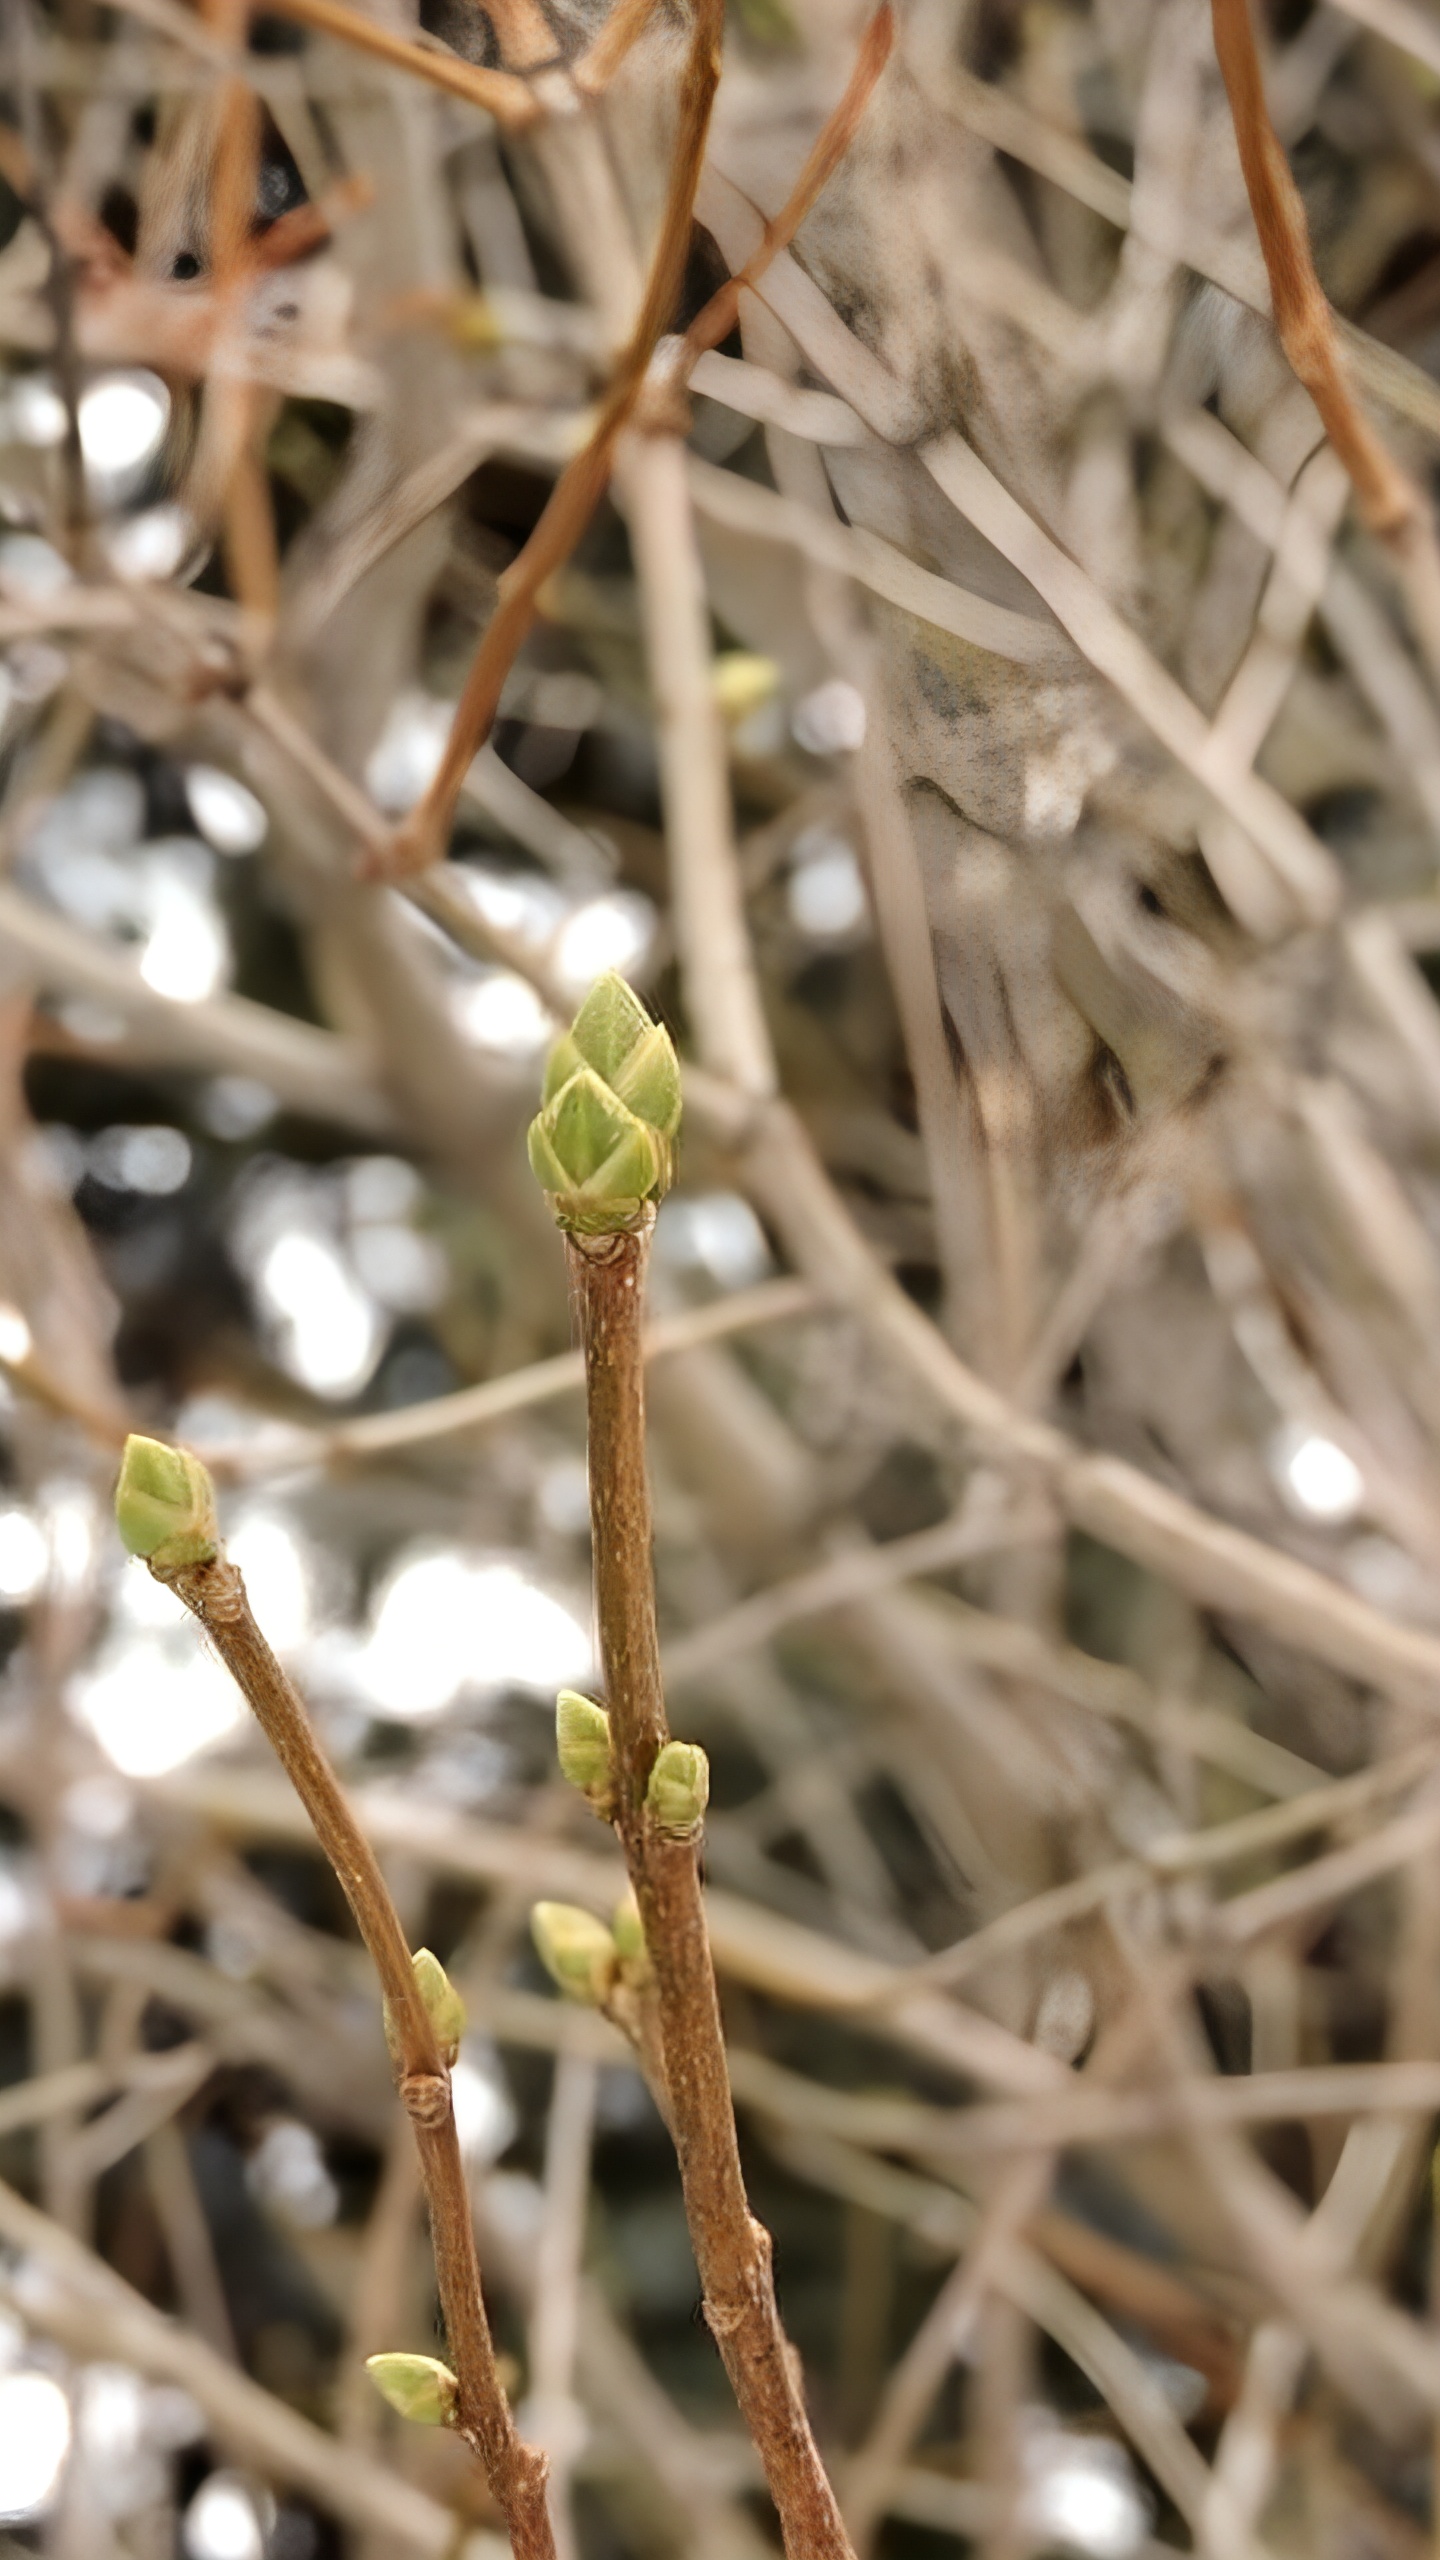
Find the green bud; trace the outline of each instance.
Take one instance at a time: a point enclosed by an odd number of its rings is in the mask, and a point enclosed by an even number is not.
[[[115,1499],[116,1522],[127,1550],[160,1570],[208,1562],[219,1553],[212,1481],[202,1464],[186,1450],[134,1433],[126,1441]]]
[[[647,1808],[658,1829],[671,1838],[690,1837],[699,1828],[709,1797],[709,1775],[707,1755],[698,1745],[672,1740],[663,1746],[652,1765],[646,1793]]]
[[[538,1181],[551,1198],[558,1223],[583,1234],[616,1232],[635,1223],[646,1200],[663,1192],[669,1180],[667,1143],[626,1107],[590,1068],[576,1072],[532,1123],[528,1134],[529,1160]]]
[[[600,1817],[609,1819],[613,1806],[613,1771],[609,1717],[599,1705],[576,1691],[565,1689],[558,1693],[556,1709],[557,1752],[562,1775],[583,1794]]]
[[[466,2028],[467,2018],[464,2001],[441,1963],[427,1947],[413,1954],[412,1964],[418,1988],[447,2068],[453,2064]]]
[[[432,2426],[452,2424],[459,2394],[456,2378],[447,2366],[433,2358],[419,2353],[387,2352],[369,2356],[365,2367],[380,2394],[399,2415],[414,2423]]]
[[[539,1956],[554,1981],[566,1995],[590,2006],[602,2006],[613,1986],[616,1964],[616,1947],[609,1931],[595,1916],[579,1907],[544,1901],[533,1907],[531,1918],[532,1937]]]
[[[623,979],[609,971],[592,986],[570,1028],[552,1048],[544,1079],[542,1111],[530,1129],[530,1159],[538,1180],[551,1196],[559,1223],[583,1233],[610,1233],[633,1223],[646,1199],[662,1197],[672,1176],[672,1144],[679,1125],[681,1105],[680,1068],[668,1032],[651,1018]]]
[[[623,1971],[633,1974],[644,1966],[647,1960],[647,1951],[639,1909],[633,1890],[628,1890],[612,1914],[612,1932],[615,1948]]]

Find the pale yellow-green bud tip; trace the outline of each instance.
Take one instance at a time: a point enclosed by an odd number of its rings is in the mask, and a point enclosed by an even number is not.
[[[382,2398],[401,2416],[418,2425],[446,2426],[453,2421],[459,2393],[455,2375],[440,2361],[419,2353],[387,2352],[367,2357],[366,2368]]]
[[[679,1064],[668,1033],[651,1019],[624,979],[608,971],[592,986],[572,1024],[552,1050],[545,1074],[542,1109],[529,1131],[530,1162],[562,1226],[584,1234],[617,1232],[636,1224],[647,1202],[660,1199],[669,1187],[681,1105]]]
[[[609,1819],[613,1809],[613,1769],[609,1717],[603,1709],[581,1693],[567,1689],[558,1692],[556,1711],[557,1754],[562,1774],[587,1800],[602,1819]]]
[[[698,1745],[672,1740],[663,1746],[652,1765],[646,1795],[647,1808],[658,1830],[677,1839],[693,1835],[703,1818],[709,1795],[709,1773],[707,1756]]]
[[[602,2006],[612,1989],[616,1968],[616,1947],[609,1931],[597,1917],[579,1907],[544,1901],[533,1907],[531,1918],[532,1937],[539,1956],[554,1981],[566,1995],[590,2006]]]
[[[115,1499],[116,1522],[127,1550],[161,1570],[208,1562],[219,1552],[212,1482],[204,1466],[186,1450],[134,1433],[126,1441]]]

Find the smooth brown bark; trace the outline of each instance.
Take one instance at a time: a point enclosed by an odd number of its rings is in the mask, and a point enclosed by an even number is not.
[[[455,2427],[481,2459],[488,2483],[506,2519],[516,2560],[556,2560],[546,2497],[547,2458],[520,2439],[500,2380],[482,2291],[468,2188],[454,2123],[450,2078],[413,1975],[411,1952],[378,1862],[310,1725],[303,1702],[254,1620],[237,1568],[220,1556],[209,1563],[160,1574],[199,1619],[250,1706],[306,1809],[321,1847],[335,1871],[380,1978],[399,2058],[401,2096],[413,2126],[427,2199],[437,2277],[451,2360],[458,2387]]]
[[[644,1792],[655,1754],[669,1737],[660,1674],[653,1587],[651,1510],[645,1450],[642,1324],[649,1227],[637,1233],[567,1240],[586,1357],[592,1528],[597,1609],[617,1775],[615,1820],[641,1914],[658,2015],[666,2095],[705,2310],[741,2410],[761,2458],[790,2560],[853,2560],[851,2547],[805,2412],[798,2359],[785,2336],[774,2294],[770,2237],[749,2211],[739,2153],[716,1986],[699,1879],[698,1841],[665,1836],[647,1815]]]

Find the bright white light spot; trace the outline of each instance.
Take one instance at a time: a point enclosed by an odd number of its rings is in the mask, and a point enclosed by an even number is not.
[[[241,855],[256,851],[265,839],[269,823],[263,804],[242,782],[223,770],[205,765],[188,767],[184,776],[186,796],[192,816],[202,836],[221,854]]]
[[[278,1236],[265,1252],[258,1271],[258,1292],[280,1335],[280,1358],[291,1374],[318,1394],[340,1398],[356,1391],[372,1375],[386,1336],[377,1308],[333,1247],[315,1235],[293,1230]]]
[[[334,2222],[339,2209],[339,2193],[327,2167],[318,2139],[309,2127],[296,2119],[272,2122],[246,2166],[246,2182],[258,2201],[301,2230],[324,2228]]]
[[[187,2560],[263,2560],[270,2519],[248,2483],[232,2474],[216,2471],[202,2484],[186,2510],[182,2526],[182,2545]]]
[[[487,2167],[509,2147],[519,2128],[519,2120],[497,2054],[485,2039],[467,2039],[452,2073],[452,2094],[457,2134],[463,2156],[473,2165]]]
[[[78,413],[80,439],[87,470],[101,483],[124,483],[145,469],[158,452],[168,427],[170,400],[164,384],[155,374],[139,371],[108,376],[94,383],[81,396]]]
[[[9,1302],[0,1302],[0,1359],[13,1363],[21,1362],[28,1357],[34,1346],[29,1325],[20,1310]]]
[[[657,1258],[677,1269],[699,1269],[724,1289],[739,1289],[756,1284],[771,1267],[771,1257],[764,1231],[750,1206],[738,1193],[722,1192],[672,1196],[662,1208],[656,1234]]]
[[[12,1862],[4,1861],[0,1863],[0,1946],[12,1947],[30,1934],[38,1916],[35,1895],[25,1875]]]
[[[12,1606],[22,1604],[35,1596],[45,1582],[49,1562],[48,1543],[33,1516],[22,1510],[13,1508],[0,1511],[0,1601]]]
[[[59,1590],[74,1593],[83,1589],[88,1579],[94,1551],[96,1519],[93,1496],[87,1488],[60,1480],[44,1487],[40,1506],[42,1521],[49,1548],[52,1575]]]
[[[451,1003],[460,1031],[478,1047],[500,1056],[530,1059],[548,1044],[553,1028],[545,1005],[528,982],[509,971],[496,970],[457,988]]]
[[[854,849],[843,839],[817,830],[813,849],[806,850],[806,836],[798,840],[787,886],[787,905],[792,920],[802,932],[817,940],[834,940],[849,937],[866,919],[868,908],[864,881]]]
[[[15,2522],[43,2513],[55,2494],[70,2445],[73,2425],[68,2398],[58,2383],[46,2374],[21,2371],[0,2376],[0,2517]]]
[[[275,1650],[283,1655],[304,1644],[312,1625],[310,1579],[302,1549],[286,1523],[275,1515],[254,1511],[225,1539],[228,1553],[244,1579],[256,1619]]]
[[[167,1197],[182,1188],[191,1171],[192,1151],[182,1131],[162,1123],[138,1126],[114,1126],[99,1133],[89,1149],[88,1169],[92,1177],[108,1188],[153,1197]]]
[[[381,809],[397,816],[415,807],[438,772],[453,719],[454,705],[418,692],[407,692],[396,699],[365,769],[366,788]]]
[[[380,1305],[397,1314],[422,1314],[434,1309],[445,1297],[449,1276],[447,1259],[436,1240],[402,1224],[376,1224],[359,1227],[352,1238],[351,1254],[355,1270],[363,1286]]]
[[[121,1837],[130,1825],[134,1811],[133,1792],[116,1777],[98,1774],[77,1781],[67,1789],[62,1801],[65,1818],[69,1825],[91,1839],[111,1841]]]
[[[242,1076],[219,1075],[203,1088],[198,1111],[207,1129],[222,1141],[237,1142],[254,1134],[275,1116],[279,1104],[272,1090],[257,1080]]]
[[[134,582],[158,582],[172,577],[179,569],[195,537],[195,525],[186,511],[176,504],[164,503],[145,509],[111,526],[105,537],[105,546],[112,568],[121,579]]]
[[[363,1689],[385,1715],[405,1722],[439,1714],[466,1689],[529,1688],[542,1693],[589,1678],[593,1656],[588,1634],[572,1612],[508,1562],[473,1562],[451,1550],[413,1551],[397,1565],[381,1591],[359,1667]]]
[[[140,976],[156,992],[177,1002],[192,1003],[208,998],[225,976],[229,957],[228,936],[213,902],[193,884],[170,872],[156,877],[153,924],[140,961]]]
[[[74,574],[69,564],[55,547],[36,534],[12,533],[0,540],[0,591],[21,602],[45,603],[71,584]],[[60,663],[61,676],[66,671],[63,658]]]
[[[120,1774],[140,1780],[160,1776],[181,1766],[232,1733],[244,1717],[240,1694],[221,1665],[191,1642],[169,1645],[154,1637],[123,1636],[108,1645],[95,1667],[72,1684],[73,1707]]]
[[[482,864],[461,862],[455,865],[456,884],[462,886],[480,914],[499,932],[511,934],[537,950],[547,945],[566,918],[566,901],[553,883],[530,872],[500,873]]]
[[[1282,1435],[1276,1446],[1274,1461],[1282,1490],[1291,1506],[1303,1516],[1330,1524],[1342,1524],[1354,1518],[1363,1505],[1365,1494],[1364,1478],[1347,1452],[1326,1436],[1296,1431]]]
[[[411,1163],[401,1157],[386,1155],[369,1155],[356,1158],[344,1172],[345,1201],[351,1220],[359,1224],[374,1222],[387,1225],[408,1218],[419,1206],[424,1194],[424,1181]]]
[[[60,444],[66,434],[67,414],[64,402],[52,384],[44,375],[33,373],[16,378],[12,385],[9,398],[9,427],[16,440],[37,449],[51,448]]]
[[[842,678],[834,678],[812,691],[796,705],[790,724],[797,743],[808,752],[818,756],[859,749],[866,735],[866,705],[860,690]]]
[[[583,1459],[575,1456],[554,1459],[544,1470],[537,1489],[537,1509],[545,1526],[561,1536],[577,1536],[590,1525],[588,1470]]]
[[[1096,2560],[1127,2560],[1142,2547],[1148,2533],[1148,2513],[1125,2450],[1111,2439],[1070,2434],[1041,2417],[1023,2445],[1022,2458],[1027,2480],[1023,2519],[1031,2532]]]
[[[617,889],[574,910],[556,936],[552,957],[556,973],[565,986],[578,997],[608,968],[633,977],[653,943],[657,916],[652,901],[635,892]]]

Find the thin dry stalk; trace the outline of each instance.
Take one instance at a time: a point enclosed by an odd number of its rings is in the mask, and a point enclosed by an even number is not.
[[[1286,357],[1313,400],[1332,444],[1352,482],[1364,520],[1392,552],[1402,573],[1414,629],[1433,676],[1440,676],[1440,564],[1433,517],[1423,494],[1399,466],[1358,406],[1341,352],[1334,314],[1316,275],[1305,207],[1269,114],[1249,0],[1211,0],[1215,47],[1228,95],[1243,174],[1270,283],[1275,323]]]
[[[399,2057],[399,2091],[412,2123],[428,2201],[439,2291],[458,2389],[454,2427],[482,2460],[489,2485],[507,2521],[516,2560],[555,2560],[547,2503],[545,2457],[519,2438],[499,2376],[482,2291],[467,2181],[455,2127],[449,2076],[415,1978],[409,1946],[379,1865],[314,1734],[302,1701],[254,1620],[240,1573],[218,1555],[208,1562],[157,1573],[192,1610],[235,1679],[305,1808],[321,1847],[335,1871],[380,1978]]]
[[[774,2294],[771,2238],[750,2212],[740,2158],[695,1840],[669,1836],[647,1815],[646,1790],[654,1760],[670,1736],[661,1682],[651,1561],[652,1527],[645,1444],[642,1314],[648,1231],[567,1240],[587,1373],[592,1530],[597,1611],[616,1762],[616,1824],[639,1907],[655,1989],[669,2110],[707,2318],[763,2464],[790,2560],[851,2560],[850,2545],[804,2409],[796,2358],[786,2339]]]
[[[536,121],[543,109],[524,81],[508,73],[470,64],[438,44],[420,44],[403,37],[338,0],[277,0],[277,14],[348,44],[486,111],[509,130],[519,131]]]

